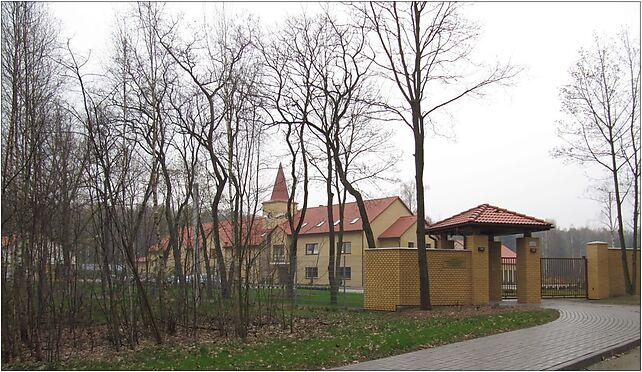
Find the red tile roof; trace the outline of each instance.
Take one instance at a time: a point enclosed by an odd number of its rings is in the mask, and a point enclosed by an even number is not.
[[[270,201],[288,201],[289,197],[287,186],[283,170],[281,163],[280,162],[272,193]]]
[[[509,248],[503,244],[501,246],[501,257],[504,258],[514,258],[517,256],[516,253]]]
[[[430,229],[442,229],[448,227],[452,227],[469,224],[490,224],[509,225],[548,226],[552,226],[552,224],[546,221],[512,211],[487,204],[483,204],[476,207],[430,225]]]
[[[329,233],[326,205],[307,209],[304,223],[299,235]],[[344,218],[344,231],[348,232],[353,231],[362,231],[362,223],[356,202],[345,203]],[[397,200],[401,201],[398,196],[383,198],[366,200],[364,202],[367,213],[371,222],[375,219],[393,203]],[[255,217],[249,244],[251,246],[258,246],[263,242],[265,234],[264,221],[262,217]],[[231,221],[228,220],[219,222],[219,231],[222,247],[231,247],[232,235]],[[166,236],[161,242],[150,247],[149,252],[158,252],[162,249],[168,249],[169,241],[169,237]],[[192,235],[191,228],[184,228],[182,232],[182,241],[187,243],[187,249],[191,249]],[[333,214],[335,219],[334,224],[339,218],[339,205],[333,205]],[[211,235],[212,227],[212,223],[204,224],[205,233],[208,237]],[[291,234],[287,220],[279,226],[288,234]],[[243,229],[246,233],[242,235],[242,239],[247,239],[248,220],[244,225]],[[298,211],[295,217],[295,222],[299,217],[301,211]],[[409,216],[413,223],[414,223],[415,216]],[[335,224],[335,232],[339,229],[338,224]],[[412,225],[412,222],[404,231]]]
[[[402,236],[409,228],[415,224],[417,220],[417,216],[402,216],[397,219],[393,224],[380,235],[379,235],[378,239],[394,238],[398,238]]]
[[[306,211],[305,219],[299,235],[329,233],[329,224],[327,220],[327,206],[318,206],[320,207],[308,208]],[[362,231],[363,229],[359,211],[356,202],[345,203],[344,218],[344,231]],[[370,223],[375,219],[396,200],[400,200],[398,196],[384,198],[378,199],[364,200],[364,204]],[[333,205],[333,214],[334,220],[330,223],[335,224],[339,219],[339,205]],[[289,224],[286,220],[281,226],[289,235],[290,233]],[[298,221],[300,210],[295,216],[295,221]],[[334,231],[338,231],[339,227],[336,223]]]
[[[260,217],[255,217],[251,232],[248,236],[248,233],[250,220],[244,221],[240,238],[243,246],[248,239],[248,246],[257,246],[262,243],[264,234],[263,219]],[[232,246],[232,240],[233,232],[231,226],[231,221],[227,220],[219,222],[219,235],[222,247],[228,247]],[[193,240],[192,228],[184,227],[182,231],[181,241],[184,242],[186,249],[191,250]],[[168,249],[169,243],[169,236],[167,236],[162,239],[160,243],[153,245],[149,248],[149,252],[155,253],[160,251],[161,247],[165,250]],[[203,224],[203,226],[205,233],[208,238],[211,236],[213,225],[212,223]]]
[[[265,230],[262,217],[255,217],[253,223],[249,219],[243,221],[242,230],[240,233],[241,245],[258,246],[263,242]],[[232,247],[233,235],[232,225],[230,220],[226,220],[219,223],[219,235],[222,247]],[[249,230],[252,234],[247,234]],[[250,231],[250,225],[252,225]]]

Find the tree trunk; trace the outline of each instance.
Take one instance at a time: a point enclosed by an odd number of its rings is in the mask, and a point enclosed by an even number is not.
[[[417,193],[417,249],[419,270],[420,288],[420,310],[431,310],[428,270],[428,265],[425,244],[425,201],[423,177],[424,167],[424,141],[423,128],[420,111],[413,112],[413,123],[415,127],[415,165]]]

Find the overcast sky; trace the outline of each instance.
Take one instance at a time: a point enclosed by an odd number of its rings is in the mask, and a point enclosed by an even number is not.
[[[589,2],[493,3],[473,3],[465,11],[466,16],[478,22],[483,30],[475,51],[479,62],[509,61],[524,68],[512,87],[489,90],[484,98],[462,101],[450,109],[450,119],[439,124],[450,136],[446,138],[430,136],[426,141],[426,156],[427,212],[432,219],[438,220],[483,203],[488,203],[537,217],[556,220],[558,227],[598,226],[601,205],[591,199],[593,179],[603,176],[600,169],[569,164],[551,157],[550,151],[562,142],[555,136],[556,123],[561,117],[558,89],[568,81],[568,70],[577,58],[579,48],[592,46],[593,34],[614,35],[625,27],[637,38],[640,27],[640,3]],[[124,9],[131,5],[124,3],[53,3],[49,6],[62,25],[62,38],[72,38],[74,49],[85,53],[91,49],[94,63],[100,63],[106,55],[116,11]],[[237,3],[228,5],[231,10],[253,12],[269,27],[289,14],[295,14],[303,8],[313,11],[317,4],[286,3]],[[406,126],[398,125],[391,140],[403,155],[396,169],[398,178],[410,181],[414,178],[413,152],[408,145],[412,140],[412,133]],[[172,3],[169,8],[184,11],[187,18],[198,19],[221,5],[196,3]],[[369,196],[387,196],[397,194],[397,188],[390,186],[383,191],[365,190]],[[324,195],[320,186],[309,201],[312,206],[324,204]],[[274,159],[274,169],[264,172],[265,183],[272,183],[279,160]]]

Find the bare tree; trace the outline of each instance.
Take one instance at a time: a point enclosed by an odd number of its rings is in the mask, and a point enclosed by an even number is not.
[[[554,150],[553,155],[580,163],[591,163],[599,166],[606,171],[611,181],[615,205],[617,229],[626,290],[630,294],[635,293],[636,280],[630,276],[627,261],[625,231],[626,224],[625,213],[625,201],[628,196],[633,199],[631,225],[637,237],[639,213],[639,186],[640,158],[639,154],[640,108],[640,68],[639,49],[633,46],[639,43],[631,43],[627,34],[623,34],[619,44],[612,40],[602,40],[596,37],[594,47],[589,50],[580,49],[578,62],[570,69],[571,83],[560,89],[563,110],[568,118],[559,122],[558,134],[567,144]],[[636,272],[636,261],[637,238],[635,238],[632,268]]]
[[[510,66],[495,66],[480,76],[466,73],[462,66],[468,59],[477,34],[477,28],[463,18],[460,12],[461,5],[457,3],[410,2],[406,3],[371,3],[356,6],[357,11],[366,21],[366,27],[373,31],[379,45],[382,57],[373,59],[385,77],[390,80],[402,96],[402,105],[389,104],[388,108],[412,130],[414,138],[415,176],[418,216],[425,216],[424,167],[424,142],[426,135],[426,123],[435,125],[433,116],[446,107],[465,97],[477,95],[487,86],[505,82],[516,74]],[[417,223],[417,243],[419,259],[420,285],[420,307],[425,310],[431,308],[428,277],[428,267],[425,248],[425,224]],[[435,92],[454,91],[450,96],[445,97]]]
[[[265,97],[268,107],[267,114],[271,117],[272,125],[285,126],[285,138],[291,158],[291,174],[292,182],[287,207],[287,218],[290,236],[287,253],[289,261],[287,283],[287,292],[288,298],[294,299],[295,277],[297,270],[297,258],[298,236],[304,222],[307,209],[309,190],[309,155],[306,146],[306,129],[309,125],[312,110],[311,103],[314,92],[313,82],[315,78],[310,61],[312,49],[303,47],[301,41],[302,35],[300,31],[308,29],[312,25],[305,19],[287,19],[287,25],[281,33],[275,34],[274,38],[268,45],[261,45],[261,51],[266,68]],[[302,208],[297,212],[294,208],[299,181],[302,183],[303,199]]]

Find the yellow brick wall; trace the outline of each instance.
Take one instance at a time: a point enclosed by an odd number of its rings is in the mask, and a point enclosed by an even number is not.
[[[365,251],[364,309],[394,311],[397,305],[405,305],[414,306],[419,305],[419,282],[417,254],[417,249],[403,249],[380,248]],[[472,303],[471,266],[472,251],[434,250],[428,250],[427,255],[429,267],[429,276],[431,296],[431,305],[463,305]]]
[[[400,288],[401,284],[399,274],[400,273],[399,266],[400,250],[396,249],[385,249],[367,249],[364,259],[365,268],[364,289],[364,309],[373,310],[395,311],[397,306],[400,302]]]
[[[400,287],[399,304],[402,305],[419,305],[420,301],[419,286],[419,278],[418,257],[416,249],[399,249],[399,257],[398,266],[400,282],[399,289]]]
[[[588,299],[600,299],[609,297],[609,267],[608,247],[607,243],[597,242],[593,242],[586,245],[587,268],[588,288]]]
[[[624,276],[622,268],[622,261],[621,250],[618,248],[609,248],[606,253],[608,262],[608,279],[609,297],[621,296],[626,294],[626,289],[624,280]],[[640,253],[638,249],[637,254],[636,269],[637,273],[636,278],[637,282],[636,287],[636,293],[640,295]],[[633,252],[627,250],[627,263],[629,271],[629,275],[632,275],[632,262]]]
[[[466,305],[472,303],[472,298],[471,251],[437,250],[429,250],[428,253],[430,292],[432,305]]]
[[[489,257],[489,299],[492,301],[501,301],[502,297],[502,273],[501,250],[501,242],[490,242]]]
[[[517,247],[517,297],[518,303],[536,304],[541,302],[541,280],[540,269],[541,247],[539,238],[528,237],[518,238],[516,243]],[[531,252],[531,248],[535,248],[535,253]]]
[[[466,241],[465,243],[467,248],[471,253],[471,273],[472,299],[471,297],[472,304],[487,304],[489,301],[489,284],[488,280],[489,264],[489,257],[488,236],[484,235],[465,236]]]

